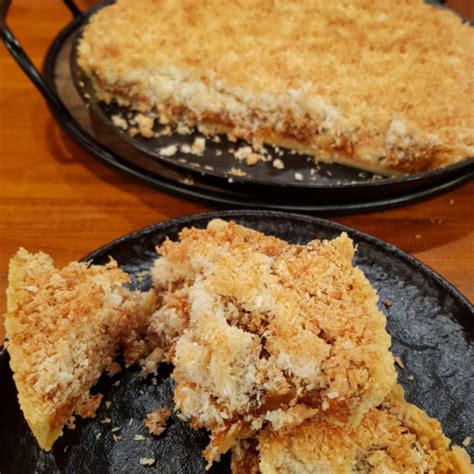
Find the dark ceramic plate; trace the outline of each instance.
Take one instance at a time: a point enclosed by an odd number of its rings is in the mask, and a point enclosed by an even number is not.
[[[198,157],[178,151],[173,157],[162,156],[158,150],[169,145],[191,144],[197,133],[187,136],[177,135],[147,139],[140,136],[130,137],[127,132],[116,127],[112,122],[112,117],[118,114],[126,118],[130,110],[115,103],[107,105],[96,98],[95,91],[90,82],[77,65],[77,45],[82,35],[82,30],[90,15],[112,2],[106,1],[96,6],[84,15],[84,19],[74,32],[70,58],[70,66],[72,79],[82,99],[109,132],[151,158],[193,174],[197,171],[207,177],[223,181],[229,187],[226,182],[229,177],[237,188],[237,183],[262,187],[267,194],[270,188],[286,187],[286,192],[297,193],[303,191],[307,199],[316,198],[327,202],[346,200],[379,199],[416,191],[436,184],[460,172],[473,170],[474,158],[436,170],[400,177],[382,178],[371,173],[342,165],[320,163],[317,167],[311,157],[291,155],[287,150],[281,150],[282,155],[272,154],[275,158],[281,158],[285,164],[285,170],[278,170],[269,162],[260,162],[250,167],[238,162],[228,150],[237,149],[245,142],[232,143],[222,136],[219,144],[207,139],[207,146],[203,156]],[[244,172],[246,176],[235,176],[229,171],[236,168]],[[302,181],[295,181],[295,173],[299,173],[303,177]],[[222,155],[216,157],[217,149]],[[158,125],[154,131],[160,130]]]
[[[151,226],[121,238],[88,255],[84,260],[100,264],[105,263],[109,255],[116,259],[121,267],[133,276],[149,268],[156,256],[154,248],[167,237],[174,239],[184,226],[204,227],[210,219],[217,217],[229,219],[294,243],[303,243],[315,238],[332,238],[346,230],[358,245],[355,263],[361,267],[379,294],[381,300],[390,299],[394,304],[389,308],[379,305],[388,318],[388,330],[392,336],[393,350],[405,363],[405,369],[399,372],[399,379],[406,391],[407,398],[441,421],[446,434],[458,444],[474,431],[474,351],[473,340],[474,330],[473,307],[456,289],[423,264],[392,246],[358,231],[330,222],[310,217],[266,211],[229,211],[203,214],[168,221]],[[148,436],[142,422],[144,415],[157,407],[172,406],[172,384],[169,366],[161,366],[157,385],[139,379],[137,369],[129,369],[111,379],[103,377],[96,388],[112,403],[110,410],[101,404],[96,420],[79,421],[75,431],[66,430],[51,453],[43,453],[37,446],[18,407],[7,355],[0,356],[0,378],[2,386],[0,393],[0,473],[85,473],[128,472],[193,473],[204,472],[204,463],[199,453],[208,442],[206,432],[190,430],[185,423],[173,416],[165,433],[158,438]],[[209,472],[229,472],[229,457],[225,458]],[[141,457],[155,457],[155,468],[144,468],[138,463]],[[150,282],[134,279],[131,286],[145,290]],[[121,440],[113,441],[111,427],[120,427]],[[134,441],[134,434],[144,434],[145,441]],[[112,419],[111,424],[100,424],[106,416]],[[473,446],[467,449],[474,455]]]

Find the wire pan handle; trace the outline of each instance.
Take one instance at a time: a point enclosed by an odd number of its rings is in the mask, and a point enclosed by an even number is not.
[[[124,169],[120,163],[116,163],[116,157],[110,152],[102,147],[91,137],[82,131],[61,100],[56,93],[46,81],[34,65],[7,24],[7,16],[9,8],[11,4],[11,0],[0,0],[0,35],[7,49],[25,73],[44,97],[51,112],[58,123],[69,136],[95,156],[99,156],[108,163],[113,163],[120,169]],[[79,20],[85,16],[72,0],[62,0],[72,14],[74,20]]]
[[[71,119],[69,112],[57,95],[52,89],[44,80],[42,76],[29,57],[14,34],[8,26],[7,21],[8,12],[11,5],[11,0],[0,0],[0,34],[5,45],[8,51],[28,77],[33,83],[43,96],[56,118],[62,121]],[[71,12],[74,18],[82,15],[82,13],[73,0],[63,0],[65,4]]]

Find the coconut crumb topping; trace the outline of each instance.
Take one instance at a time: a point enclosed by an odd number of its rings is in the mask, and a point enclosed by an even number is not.
[[[131,292],[122,286],[130,279],[112,259],[107,265],[101,266],[73,263],[61,269],[56,268],[51,257],[43,253],[31,254],[21,248],[10,261],[7,297],[7,313],[5,317],[6,335],[9,341],[8,349],[20,405],[30,427],[42,448],[49,450],[60,433],[65,422],[75,413],[82,416],[93,417],[103,395],[89,396],[89,391],[106,368],[110,366],[118,351],[121,339],[135,320],[135,312],[142,304],[142,296]]]
[[[128,125],[127,121],[121,116],[119,115],[115,115],[111,117],[113,124],[117,127],[123,130],[127,130],[128,126]]]
[[[175,155],[178,149],[179,148],[175,145],[171,145],[164,147],[160,148],[159,153],[162,156],[166,157],[170,157]]]
[[[383,303],[386,308],[391,308],[393,306],[393,302],[389,299],[388,298],[384,300]]]
[[[107,102],[113,99],[138,111],[157,113],[168,121],[216,128],[233,139],[241,138],[250,143],[269,143],[307,153],[322,161],[331,161],[386,174],[415,173],[463,160],[474,154],[474,45],[474,30],[451,11],[438,9],[419,0],[376,2],[349,0],[340,8],[325,0],[305,1],[261,1],[245,0],[229,3],[224,9],[218,0],[204,2],[163,0],[118,0],[113,5],[100,9],[86,25],[78,49],[78,64],[93,79],[99,97]]]
[[[263,160],[264,156],[260,154],[255,152],[252,147],[248,146],[243,146],[238,149],[233,153],[235,158],[240,161],[245,161],[246,165],[253,166],[259,161]]]
[[[195,155],[201,155],[204,153],[206,146],[206,139],[202,137],[196,137],[191,147],[191,153]]]
[[[394,360],[397,365],[402,369],[406,368],[405,367],[405,366],[402,360],[399,356],[394,356]]]
[[[439,423],[405,401],[401,387],[395,385],[394,362],[404,369],[403,361],[389,352],[390,337],[385,330],[385,316],[377,309],[377,294],[361,271],[351,263],[356,249],[346,233],[332,240],[317,240],[298,246],[227,221],[212,220],[205,229],[182,229],[176,242],[166,240],[157,250],[160,255],[150,271],[153,289],[142,293],[129,291],[123,286],[130,279],[113,260],[103,266],[73,263],[59,270],[49,256],[20,249],[10,262],[5,323],[11,364],[22,410],[40,446],[48,451],[65,426],[75,428],[75,416],[94,417],[104,395],[88,393],[103,371],[114,374],[122,369],[114,359],[121,348],[126,366],[138,362],[144,375],[155,372],[162,361],[173,363],[174,397],[179,419],[188,420],[193,428],[207,428],[211,433],[211,442],[204,452],[209,467],[226,451],[233,449],[233,473],[370,472],[470,473],[472,468],[468,454],[460,447],[449,448],[449,440],[443,435]],[[171,411],[165,407],[147,414],[143,423],[151,434],[158,436],[164,432]],[[119,426],[109,428],[114,442],[120,441]],[[154,466],[155,458],[140,458],[140,465]],[[98,422],[109,426],[113,419],[106,417]],[[469,436],[462,442],[465,447],[471,442]],[[137,433],[133,440],[146,439]]]
[[[134,119],[138,126],[138,130],[140,134],[146,138],[150,138],[153,137],[154,118],[150,116],[139,113],[139,114],[135,115]]]
[[[99,407],[103,397],[103,394],[99,394],[91,395],[87,394],[84,398],[79,400],[76,404],[74,410],[75,414],[83,418],[95,418],[98,407]]]
[[[457,446],[450,450],[450,440],[443,435],[439,422],[427,416],[423,411],[404,400],[402,387],[397,386],[382,404],[368,412],[357,427],[349,426],[335,426],[322,419],[309,420],[297,427],[275,432],[268,428],[259,433],[257,446],[239,446],[239,450],[234,451],[236,458],[233,473],[237,474],[244,462],[258,466],[253,472],[262,474],[273,473],[298,474],[304,472],[355,473],[440,473],[451,474],[472,472],[472,466],[466,452]]]
[[[243,170],[239,168],[233,167],[229,170],[228,174],[234,176],[240,177],[244,177],[247,176],[247,173]]]
[[[158,436],[164,432],[166,428],[167,421],[170,415],[171,415],[171,411],[167,408],[161,408],[147,414],[145,419],[144,424],[150,433],[156,436]]]
[[[273,159],[272,165],[277,169],[281,170],[285,168],[284,162],[280,159],[278,158],[274,160]]]
[[[155,464],[156,460],[156,459],[151,457],[147,458],[143,457],[145,458],[140,458],[139,462],[140,462],[141,465],[146,466],[152,466]]]
[[[122,368],[118,362],[114,361],[106,368],[107,375],[112,376],[117,374],[121,372]]]
[[[237,439],[250,436],[265,422],[279,428],[300,423],[324,407],[327,418],[335,423],[358,422],[367,410],[381,402],[395,381],[393,358],[389,352],[390,338],[385,330],[385,317],[378,311],[376,294],[360,270],[351,265],[354,250],[351,240],[344,234],[332,241],[314,241],[305,246],[293,245],[232,223],[216,220],[210,222],[206,230],[186,229],[181,232],[179,242],[166,241],[158,250],[162,257],[156,261],[152,275],[163,296],[163,304],[152,318],[151,327],[156,322],[158,341],[171,332],[163,325],[172,323],[178,335],[168,353],[174,366],[175,402],[178,409],[195,426],[211,429],[211,444],[205,452],[209,463],[231,447]]]

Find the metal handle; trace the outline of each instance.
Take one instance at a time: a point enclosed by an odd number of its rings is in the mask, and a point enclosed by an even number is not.
[[[57,95],[44,80],[40,73],[24,50],[15,36],[7,24],[7,17],[9,9],[11,5],[11,0],[0,0],[0,34],[7,49],[18,64],[28,77],[33,83],[43,96],[56,118],[60,120],[69,120],[71,117],[67,109]],[[71,12],[73,17],[82,16],[81,12],[75,4],[73,0],[63,0],[66,5]]]
[[[63,2],[64,2],[71,12],[74,18],[78,16],[82,16],[82,12],[81,11],[75,4],[73,0],[63,0]]]
[[[5,45],[13,57],[44,97],[48,105],[51,112],[64,131],[83,147],[96,156],[102,157],[108,164],[113,163],[121,169],[124,168],[122,164],[116,162],[116,157],[110,152],[101,146],[93,139],[88,134],[83,132],[55,92],[43,78],[28,56],[22,48],[20,44],[6,23],[7,14],[12,0],[0,0],[0,34]],[[63,0],[75,19],[79,19],[84,16],[72,0]]]

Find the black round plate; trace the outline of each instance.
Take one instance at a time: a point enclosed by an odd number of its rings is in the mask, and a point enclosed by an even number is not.
[[[318,187],[304,188],[287,187],[283,193],[281,187],[273,187],[229,182],[205,174],[199,163],[193,163],[194,173],[190,172],[151,157],[130,144],[108,129],[95,113],[90,113],[87,104],[82,100],[73,83],[70,60],[74,33],[81,25],[83,21],[82,15],[77,17],[59,33],[48,50],[43,67],[46,84],[65,106],[64,112],[58,108],[57,101],[48,100],[48,104],[56,120],[75,141],[105,163],[161,190],[194,200],[199,200],[215,206],[258,208],[325,214],[355,213],[386,209],[421,200],[447,191],[471,179],[474,175],[474,171],[462,170],[450,177],[446,177],[436,184],[420,187],[413,191],[406,190],[395,196],[375,199],[367,194],[367,190],[358,192],[352,197],[346,191],[329,193],[327,189]]]
[[[265,188],[263,192],[269,193],[268,188],[283,187],[308,198],[317,196],[325,202],[339,201],[344,200],[378,199],[391,197],[405,193],[412,193],[426,187],[435,185],[460,172],[467,172],[474,169],[474,157],[436,170],[399,177],[382,177],[353,168],[337,164],[320,163],[316,165],[310,156],[294,156],[287,150],[281,149],[279,156],[275,151],[272,155],[283,160],[285,164],[285,170],[278,170],[269,162],[260,162],[253,166],[247,166],[237,161],[229,151],[246,144],[241,141],[235,143],[229,142],[223,135],[219,144],[207,139],[207,146],[203,156],[195,156],[178,151],[176,155],[170,157],[162,156],[158,150],[169,145],[191,144],[198,133],[185,136],[176,134],[168,137],[144,138],[139,135],[133,137],[113,124],[112,117],[118,114],[126,118],[131,110],[115,103],[105,104],[97,99],[93,86],[77,65],[77,46],[88,17],[111,2],[107,1],[96,6],[85,14],[85,20],[74,30],[70,58],[70,65],[72,80],[83,101],[108,131],[133,147],[152,158],[190,173],[196,173],[197,168],[202,175],[213,178],[217,178],[229,186],[226,181],[229,177],[237,188],[239,183]],[[237,168],[246,175],[236,176],[230,171]],[[304,176],[302,181],[295,181],[295,172]],[[222,155],[216,157],[217,149]],[[159,131],[160,127],[156,126],[154,131]]]
[[[155,248],[167,238],[176,239],[179,231],[186,226],[204,227],[211,218],[232,219],[241,224],[279,237],[293,243],[304,243],[316,238],[332,238],[346,230],[358,246],[355,262],[364,272],[378,292],[381,302],[389,298],[393,303],[390,308],[380,307],[387,316],[388,330],[392,336],[393,352],[403,360],[406,369],[399,371],[399,381],[405,387],[407,398],[441,421],[444,431],[457,444],[474,432],[474,419],[472,409],[474,401],[474,330],[473,307],[456,289],[423,264],[392,246],[368,235],[332,222],[305,216],[267,211],[228,211],[196,215],[172,220],[153,225],[118,239],[88,255],[84,260],[103,265],[111,255],[122,268],[133,276],[133,288],[147,289],[150,281],[134,278],[141,272],[148,269],[156,257]],[[108,410],[102,403],[95,420],[80,420],[75,431],[66,430],[49,454],[39,449],[28,428],[19,409],[6,353],[0,355],[0,420],[0,473],[52,473],[57,472],[78,473],[135,472],[188,473],[204,472],[204,463],[200,453],[207,442],[206,432],[190,430],[186,424],[173,415],[166,431],[158,439],[147,435],[142,422],[144,415],[153,409],[164,406],[172,407],[172,382],[170,378],[171,366],[161,366],[157,385],[140,379],[136,368],[127,369],[113,378],[102,377],[96,389],[113,403]],[[209,472],[230,472],[228,455]],[[141,457],[155,457],[155,468],[145,468],[138,463]],[[111,427],[120,427],[121,440],[113,441]],[[133,440],[135,434],[145,435],[145,441]],[[107,416],[113,421],[109,424],[99,423]],[[468,449],[472,457],[474,451],[472,444]]]

